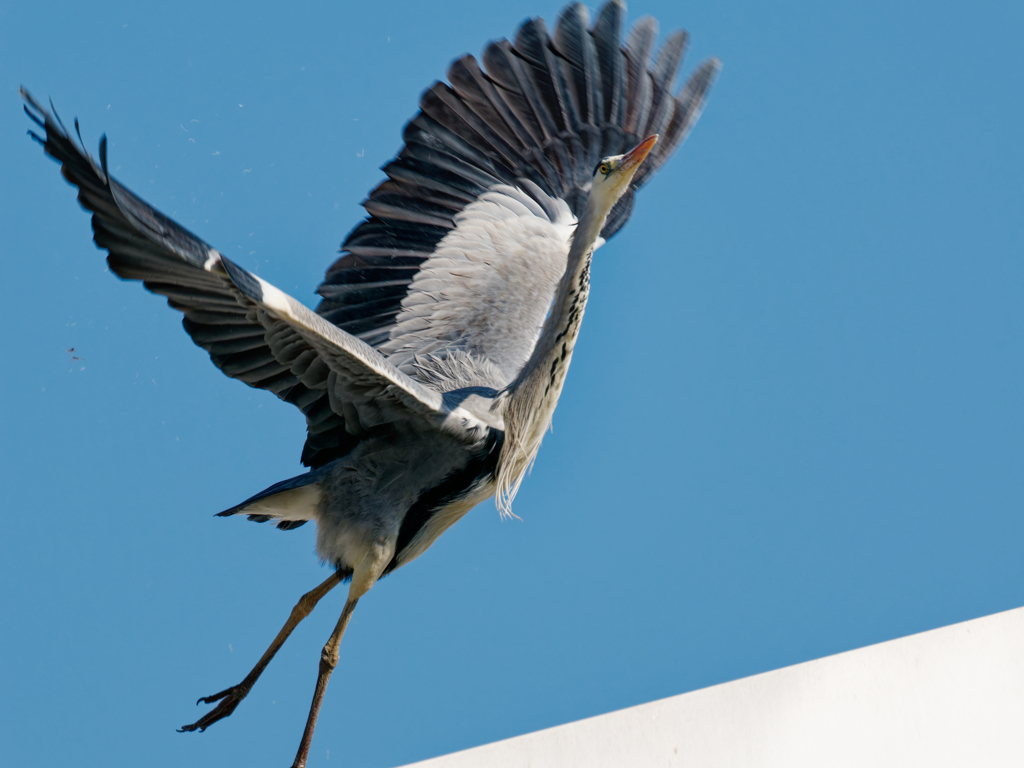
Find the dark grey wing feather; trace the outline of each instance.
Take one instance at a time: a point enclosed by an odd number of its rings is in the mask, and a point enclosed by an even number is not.
[[[571,95],[579,121],[575,127],[583,148],[583,154],[580,162],[582,173],[576,184],[581,187],[589,182],[598,161],[604,155],[600,125],[603,119],[603,99],[601,94],[600,71],[594,41],[587,28],[589,17],[586,7],[579,2],[567,7],[563,12],[556,27],[552,47],[563,61],[562,69],[563,79]],[[582,210],[586,195],[577,195],[579,201],[573,210]]]
[[[442,398],[393,368],[379,353],[227,259],[198,238],[143,202],[108,174],[105,138],[100,145],[100,165],[70,139],[63,126],[23,90],[28,115],[45,131],[45,136],[32,135],[61,166],[64,177],[78,188],[79,202],[93,213],[94,239],[98,246],[109,251],[108,265],[121,278],[142,280],[146,288],[167,298],[169,305],[183,312],[185,329],[226,375],[270,392],[300,408],[307,418],[308,436],[302,461],[315,468],[353,448],[364,430],[389,421],[420,418],[437,424],[446,418]],[[388,258],[385,268],[391,268],[395,260]]]
[[[630,136],[638,136],[641,129],[645,127],[651,104],[651,80],[647,69],[654,43],[656,39],[658,26],[655,18],[647,16],[642,18],[636,22],[630,32],[625,49],[627,74],[626,111],[623,120],[623,130]]]
[[[566,131],[571,130],[573,123],[568,113],[570,107],[556,78],[557,67],[544,20],[539,18],[525,21],[517,33],[513,52],[525,64],[524,73],[531,81],[531,86],[536,96],[536,102],[543,111],[545,119],[549,126],[549,135],[562,137]]]
[[[664,129],[673,108],[673,99],[671,91],[677,68],[682,59],[688,39],[687,32],[680,30],[670,35],[661,48],[651,72],[652,104],[644,131],[656,133]]]
[[[654,172],[682,143],[699,118],[703,110],[710,89],[721,67],[719,59],[711,59],[701,64],[691,76],[678,95],[671,99],[670,115],[662,130],[663,139],[656,144],[652,154],[655,158],[655,163],[642,165],[634,178],[633,185],[642,185]]]
[[[508,167],[521,161],[518,151],[488,125],[487,121],[478,115],[445,83],[436,83],[422,97],[422,108],[424,113],[432,118],[436,124],[454,126],[457,134],[470,146],[486,158],[487,170],[493,174],[495,166]]]
[[[549,127],[549,135],[544,146],[544,152],[558,172],[558,183],[552,190],[565,199],[578,185],[585,182],[582,145],[575,129],[578,122],[570,95],[566,88],[557,56],[551,47],[544,19],[533,19],[524,23],[517,34],[514,52],[522,63],[521,69],[528,82],[527,88],[536,94],[535,102]]]
[[[528,158],[535,150],[535,143],[530,134],[499,93],[496,84],[483,73],[474,57],[467,55],[453,62],[449,70],[449,79],[458,98],[468,106],[509,148],[508,160],[503,166],[508,169],[531,167]]]
[[[663,92],[670,93],[682,61],[688,41],[688,33],[684,30],[677,30],[669,35],[660,49],[657,57],[651,68],[651,74],[654,81]]]
[[[598,126],[604,115],[600,66],[593,36],[588,28],[589,12],[582,3],[574,3],[564,10],[557,25],[554,40],[554,49],[571,65],[571,80],[574,84],[574,93],[582,123]]]
[[[623,146],[623,131],[622,127],[625,99],[625,63],[620,41],[622,22],[625,12],[625,4],[620,0],[612,0],[601,9],[592,31],[601,77],[601,89],[603,105],[603,115],[602,129],[606,154],[617,154],[630,148]]]

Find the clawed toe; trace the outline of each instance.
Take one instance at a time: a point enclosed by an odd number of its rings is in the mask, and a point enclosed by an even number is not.
[[[194,723],[178,728],[178,733],[185,732],[203,731],[214,723],[231,715],[240,702],[245,698],[247,691],[243,691],[238,685],[210,696],[202,697],[197,701],[197,705],[201,703],[209,704],[220,701],[219,705]]]
[[[211,704],[234,693],[239,686],[232,686],[232,687],[211,696],[201,697],[197,700],[196,705],[202,703]]]

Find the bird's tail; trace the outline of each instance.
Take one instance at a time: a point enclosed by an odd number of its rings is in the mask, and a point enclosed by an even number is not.
[[[313,471],[277,483],[235,506],[218,513],[217,516],[229,516],[239,514],[247,514],[249,520],[262,523],[273,520],[277,521],[277,529],[288,530],[296,528],[317,517],[323,491],[319,483],[321,473]]]

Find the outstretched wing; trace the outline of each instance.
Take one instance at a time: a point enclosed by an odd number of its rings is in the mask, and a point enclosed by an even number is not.
[[[386,354],[401,370],[414,374],[418,356],[460,350],[492,362],[509,382],[529,357],[565,264],[569,234],[583,209],[598,159],[623,152],[655,132],[662,137],[610,215],[601,235],[607,240],[630,216],[634,193],[675,151],[697,119],[720,63],[715,59],[702,64],[675,97],[671,93],[688,35],[682,31],[671,34],[652,59],[658,24],[649,17],[638,21],[623,44],[619,38],[626,6],[614,0],[603,7],[591,28],[583,4],[568,5],[550,37],[542,19],[527,20],[519,29],[514,44],[505,39],[489,44],[482,55],[483,68],[468,54],[453,63],[448,74],[450,85],[436,82],[421,98],[420,111],[404,129],[405,148],[383,169],[388,177],[363,204],[370,216],[344,240],[342,257],[330,267],[318,291],[323,299],[316,312]]]
[[[365,431],[383,423],[417,420],[454,432],[479,427],[479,421],[455,408],[446,408],[442,396],[399,371],[376,350],[334,325],[257,276],[251,274],[135,196],[107,173],[105,136],[100,145],[100,165],[70,139],[62,124],[22,89],[28,115],[45,131],[45,138],[32,134],[61,165],[64,177],[79,189],[78,200],[92,213],[95,244],[109,251],[108,265],[121,278],[141,280],[149,290],[167,297],[170,306],[184,313],[183,327],[224,373],[300,407],[307,419],[309,434],[302,462],[315,468],[348,451]]]

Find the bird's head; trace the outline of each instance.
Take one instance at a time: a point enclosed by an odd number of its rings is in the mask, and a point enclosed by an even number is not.
[[[608,211],[626,191],[637,170],[651,151],[658,139],[656,134],[647,138],[635,147],[624,154],[606,157],[601,160],[595,169],[590,195],[590,199],[599,206],[599,210]]]

